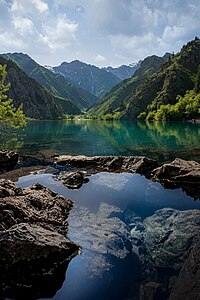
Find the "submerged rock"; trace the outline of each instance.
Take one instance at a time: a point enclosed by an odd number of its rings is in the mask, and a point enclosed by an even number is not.
[[[56,162],[57,164],[62,165],[69,165],[73,167],[80,168],[95,168],[112,171],[125,171],[134,172],[142,174],[146,174],[148,173],[158,166],[158,163],[154,160],[141,156],[97,156],[89,157],[81,155],[77,156],[66,155],[62,155],[57,157]]]
[[[145,219],[143,223],[144,225],[143,239],[144,238],[143,244],[139,249],[139,255],[143,277],[146,283],[150,281],[155,281],[162,285],[163,289],[169,294],[171,286],[170,280],[173,276],[177,276],[184,264],[190,254],[191,250],[196,244],[200,237],[199,227],[200,229],[200,210],[195,210],[179,211],[169,208],[166,208],[159,210],[153,215]]]
[[[42,281],[45,286],[45,276],[47,280],[46,283],[51,281],[51,277],[64,263],[66,271],[66,265],[69,261],[77,252],[79,247],[65,237],[67,226],[66,219],[72,206],[72,202],[39,184],[30,187],[25,189],[18,188],[14,183],[8,180],[0,180],[0,271],[1,275],[0,290],[0,296],[12,296],[12,292],[15,291],[15,295],[25,290],[25,295],[30,299],[34,298],[33,289],[34,285],[34,293],[41,296],[39,291],[42,289],[37,290],[36,286]]]
[[[194,299],[198,300],[200,296],[200,240],[194,247],[191,251],[191,252],[189,256],[185,262],[176,282],[174,286],[171,294],[169,298],[169,300],[189,300]]]
[[[182,159],[176,158],[175,160],[170,163],[166,164],[164,164],[160,167],[159,167],[152,171],[151,175],[151,179],[154,180],[161,182],[165,187],[169,188],[173,188],[180,187],[189,195],[195,198],[200,198],[200,165],[198,162],[192,161],[187,161]]]

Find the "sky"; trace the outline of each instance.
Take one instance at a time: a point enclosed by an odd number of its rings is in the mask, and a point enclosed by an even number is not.
[[[54,66],[58,65],[64,61],[69,62],[76,59],[99,66],[117,66],[136,62],[150,55],[156,54],[162,56],[167,52],[178,52],[184,44],[198,36],[199,38],[200,22],[200,0],[88,0],[0,0],[0,53],[15,52],[22,52],[29,55],[40,64]]]

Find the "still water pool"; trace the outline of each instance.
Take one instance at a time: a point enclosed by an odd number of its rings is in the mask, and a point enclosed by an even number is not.
[[[61,289],[55,290],[50,298],[44,295],[44,298],[58,300],[108,300],[139,299],[138,292],[139,270],[135,255],[128,254],[129,244],[131,240],[130,231],[130,216],[139,219],[141,223],[148,217],[154,214],[156,210],[164,208],[171,208],[179,210],[200,209],[200,201],[195,201],[184,193],[180,189],[170,190],[166,190],[158,183],[153,182],[138,174],[132,174],[124,173],[118,174],[103,172],[89,177],[89,182],[77,190],[71,190],[65,187],[61,181],[56,181],[52,174],[32,174],[20,178],[16,185],[23,187],[39,182],[64,196],[74,200],[74,207],[71,212],[69,218],[69,226],[68,237],[82,247],[82,253],[71,261],[66,272],[65,279],[60,283]]]

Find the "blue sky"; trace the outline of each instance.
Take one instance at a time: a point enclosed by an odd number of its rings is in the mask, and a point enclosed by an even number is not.
[[[156,54],[162,56],[166,52],[179,51],[182,45],[193,39],[195,36],[199,36],[200,22],[200,0],[192,0],[188,1],[184,0],[0,0],[0,37],[1,53],[8,52],[21,52],[26,53],[40,63],[54,66],[59,64],[63,61],[71,61],[75,59],[100,66],[128,64],[144,58],[149,55]]]

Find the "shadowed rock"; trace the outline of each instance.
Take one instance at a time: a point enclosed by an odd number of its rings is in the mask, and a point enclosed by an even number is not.
[[[33,299],[37,297],[49,295],[47,290],[47,295],[45,295],[45,290],[41,286],[41,281],[45,287],[51,282],[52,278],[57,271],[61,268],[65,273],[67,265],[70,260],[78,251],[79,247],[65,237],[67,226],[66,219],[72,206],[72,202],[39,184],[30,187],[25,189],[18,188],[14,183],[8,180],[0,180],[0,271],[1,275],[0,290],[0,296],[12,297],[12,295],[20,295],[20,298]],[[55,286],[58,288],[62,283],[57,282]],[[51,294],[53,294],[58,290],[51,289]],[[63,274],[62,278],[64,281],[64,272]]]
[[[165,208],[160,210],[159,210],[153,215],[145,219],[143,223],[144,227],[143,238],[144,240],[142,245],[139,250],[139,255],[143,277],[146,283],[149,281],[157,282],[162,285],[163,291],[165,290],[169,294],[170,290],[173,285],[170,287],[171,283],[170,282],[173,276],[177,276],[184,264],[190,254],[191,250],[196,244],[200,238],[200,234],[199,230],[200,226],[200,210],[194,210],[180,211],[169,208]],[[193,267],[195,270],[195,262],[193,259]],[[181,299],[190,299],[182,297]],[[194,300],[198,298],[190,298]]]
[[[11,169],[17,164],[19,157],[19,155],[17,153],[7,150],[3,151],[0,151],[0,170],[7,170]]]
[[[182,159],[176,158],[175,160],[170,163],[166,164],[164,164],[160,167],[159,167],[152,171],[151,175],[150,176],[152,180],[158,181],[162,183],[165,187],[170,188],[175,188],[180,187],[189,195],[196,199],[200,198],[200,165],[198,162],[192,161],[186,161]]]
[[[189,300],[194,299],[198,300],[200,295],[200,240],[194,247],[191,252],[184,265],[173,288],[172,292],[169,298],[169,300]]]
[[[86,183],[90,180],[87,178],[86,179],[84,173],[79,171],[80,172],[63,172],[57,176],[55,177],[59,180],[63,180],[63,184],[67,187],[71,189],[78,189],[84,184],[82,183]]]
[[[142,174],[146,174],[151,171],[158,166],[158,163],[154,160],[141,156],[96,156],[90,157],[79,155],[80,156],[61,155],[56,159],[56,163],[60,165],[69,165],[73,167],[82,168],[95,168],[112,171],[125,171],[134,172]]]

